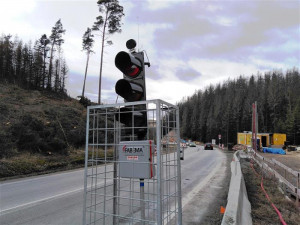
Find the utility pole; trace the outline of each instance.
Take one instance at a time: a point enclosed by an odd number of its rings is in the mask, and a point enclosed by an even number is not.
[[[252,147],[256,152],[257,148],[257,137],[258,127],[257,110],[257,102],[255,101],[256,102],[252,104]]]

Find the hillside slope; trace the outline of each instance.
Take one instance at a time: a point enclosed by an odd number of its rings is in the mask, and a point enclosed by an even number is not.
[[[10,162],[21,157],[24,162],[24,155],[34,158],[48,157],[57,157],[68,156],[78,148],[83,148],[85,141],[86,109],[74,99],[49,92],[33,90],[26,90],[14,85],[0,84],[0,166],[3,171],[5,162]],[[10,175],[18,175],[18,173],[13,173]]]

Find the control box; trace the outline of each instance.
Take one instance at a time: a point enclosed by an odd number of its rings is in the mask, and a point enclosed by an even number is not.
[[[125,178],[130,178],[149,179],[155,176],[155,168],[153,165],[153,156],[155,149],[154,145],[152,140],[145,140],[141,141],[125,141],[120,143],[118,147],[119,159],[119,176]]]

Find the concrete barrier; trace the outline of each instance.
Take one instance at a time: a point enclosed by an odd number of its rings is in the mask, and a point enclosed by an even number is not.
[[[251,205],[248,199],[246,188],[239,160],[239,150],[234,155],[231,164],[231,177],[227,204],[221,225],[252,225],[251,210]]]

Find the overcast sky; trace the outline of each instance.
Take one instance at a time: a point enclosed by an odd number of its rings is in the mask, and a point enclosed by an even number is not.
[[[247,76],[275,69],[285,70],[300,66],[300,0],[274,0],[224,0],[220,1],[200,0],[119,0],[120,4],[124,7],[125,18],[123,17],[122,33],[111,36],[114,45],[105,48],[105,61],[103,73],[102,102],[107,103],[115,103],[117,96],[114,89],[116,81],[122,78],[122,73],[115,68],[114,61],[115,56],[119,51],[126,50],[125,42],[133,37],[138,43],[139,50],[145,50],[151,63],[151,67],[146,69],[147,99],[161,99],[174,104],[184,97],[191,96],[196,90],[203,89],[211,84],[221,83],[229,79],[233,79],[241,75]],[[96,18],[99,14],[96,0],[0,0],[0,30],[2,34],[9,34],[16,35],[26,43],[30,40],[34,42],[44,34],[50,35],[52,28],[59,18],[66,32],[64,36],[65,42],[63,46],[64,53],[69,69],[67,89],[72,98],[81,94],[86,60],[86,55],[82,50],[82,37],[87,28],[92,26]],[[94,47],[95,54],[91,56],[89,66],[86,90],[86,95],[94,101],[97,101],[100,60],[100,36],[95,36],[96,43]],[[117,101],[122,103],[122,97]]]

